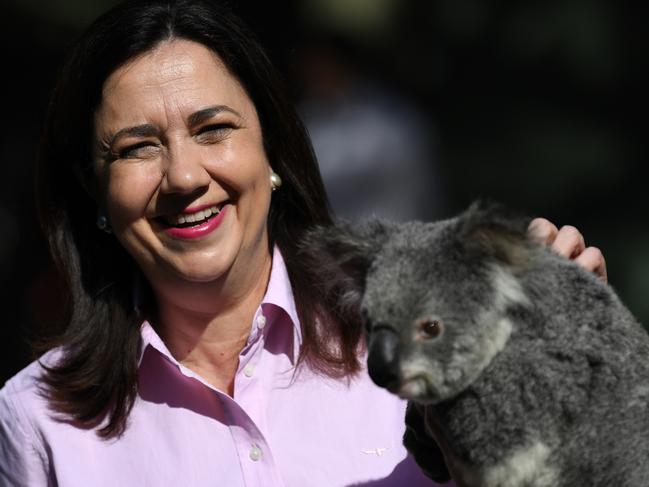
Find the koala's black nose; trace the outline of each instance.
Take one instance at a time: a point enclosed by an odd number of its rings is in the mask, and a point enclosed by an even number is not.
[[[391,329],[387,328],[375,328],[371,333],[369,341],[368,370],[370,376],[375,383],[380,386],[389,389],[399,381],[399,337],[397,333]]]

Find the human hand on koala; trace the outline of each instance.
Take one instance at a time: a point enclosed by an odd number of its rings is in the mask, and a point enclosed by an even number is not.
[[[593,272],[603,281],[607,283],[607,272],[605,259],[600,249],[596,247],[586,247],[585,240],[583,236],[578,229],[573,226],[568,225],[562,226],[560,230],[551,222],[544,218],[535,218],[529,223],[528,232],[531,237],[540,243],[547,245],[553,250],[559,254],[576,262],[576,263]]]

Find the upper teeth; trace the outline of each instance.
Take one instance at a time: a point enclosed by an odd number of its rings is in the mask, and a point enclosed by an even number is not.
[[[220,210],[217,205],[199,211],[194,213],[188,214],[181,214],[167,217],[168,222],[172,225],[176,225],[186,223],[190,223],[200,221],[205,219],[220,212]]]

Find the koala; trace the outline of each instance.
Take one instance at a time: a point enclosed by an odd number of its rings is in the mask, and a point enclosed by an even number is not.
[[[649,337],[611,288],[590,272],[527,238],[528,219],[517,216],[498,204],[478,202],[457,217],[434,223],[413,222],[398,224],[376,221],[356,227],[346,225],[314,229],[306,238],[302,247],[323,269],[336,269],[341,285],[336,287],[342,307],[356,307],[367,328],[367,363],[370,376],[379,385],[409,401],[405,444],[425,472],[438,481],[448,480],[450,470],[458,485],[473,487],[635,487],[649,485]]]

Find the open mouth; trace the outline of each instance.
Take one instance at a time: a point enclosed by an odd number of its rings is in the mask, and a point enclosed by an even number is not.
[[[219,215],[224,207],[230,201],[224,201],[224,202],[202,209],[193,213],[182,213],[175,215],[171,215],[158,217],[158,221],[168,228],[184,228],[197,227],[202,225]]]

